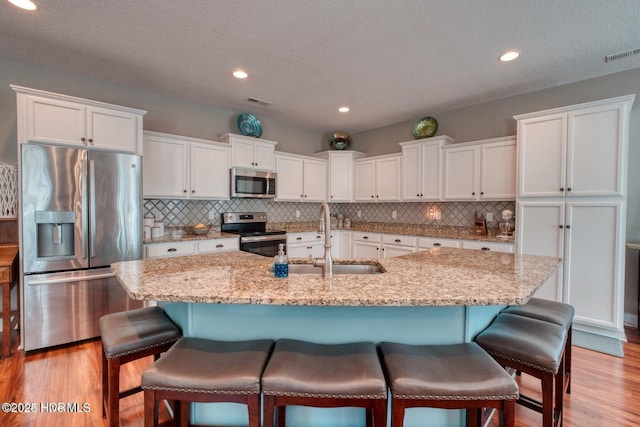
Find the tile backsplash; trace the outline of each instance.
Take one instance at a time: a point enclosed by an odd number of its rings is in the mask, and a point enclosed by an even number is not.
[[[353,221],[380,222],[467,227],[473,227],[476,212],[483,214],[493,213],[493,221],[488,222],[488,228],[496,228],[502,210],[509,209],[515,213],[515,201],[498,201],[496,202],[429,202],[403,203],[399,202],[389,203],[330,203],[332,215],[342,214]],[[318,220],[320,203],[275,202],[258,199],[206,200],[171,200],[149,199],[144,201],[144,215],[150,214],[165,222],[165,226],[172,227],[192,226],[200,222],[205,224],[220,225],[222,212],[262,211],[266,212],[270,222],[306,222]],[[429,218],[430,211],[434,215],[439,211],[441,220]]]

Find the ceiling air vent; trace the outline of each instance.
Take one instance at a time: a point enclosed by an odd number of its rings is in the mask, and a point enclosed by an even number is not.
[[[640,49],[634,49],[636,50],[632,50],[615,54],[611,55],[605,56],[605,62],[609,62],[623,58],[631,56],[638,54],[640,54]]]
[[[249,97],[247,100],[247,101],[258,104],[264,106],[268,106],[272,104],[272,102],[253,97]]]

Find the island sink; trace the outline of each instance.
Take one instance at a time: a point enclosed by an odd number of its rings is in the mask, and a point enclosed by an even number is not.
[[[339,264],[333,263],[333,275],[358,274],[378,274],[385,273],[386,271],[383,266],[377,263],[363,264]],[[315,266],[312,264],[289,264],[289,274],[322,274],[322,268],[319,266]]]

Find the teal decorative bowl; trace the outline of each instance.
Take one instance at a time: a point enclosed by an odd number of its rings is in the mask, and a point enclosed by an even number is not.
[[[258,138],[262,135],[262,127],[260,121],[254,116],[250,114],[240,114],[237,119],[237,124],[238,128],[242,134],[246,136],[250,136]]]
[[[413,135],[415,139],[419,139],[431,137],[435,135],[437,131],[438,127],[438,123],[436,119],[432,117],[427,116],[419,120],[414,126],[413,131]]]

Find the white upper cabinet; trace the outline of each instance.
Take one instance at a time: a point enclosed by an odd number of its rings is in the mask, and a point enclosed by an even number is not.
[[[423,140],[403,142],[399,144],[402,150],[402,201],[417,201],[440,200],[442,196],[442,192],[441,177],[443,172],[442,147],[444,143],[452,143],[454,140],[446,136],[429,138],[428,141]]]
[[[276,153],[276,170],[278,178],[277,183],[277,201],[311,201],[316,202],[326,200],[327,180],[327,161],[320,159],[282,153]]]
[[[627,152],[628,130],[628,117],[634,97],[630,95],[581,105],[516,116],[518,123],[518,160],[519,178],[518,193],[520,197],[608,196],[625,195],[627,160],[622,154]]]
[[[275,146],[278,142],[229,133],[222,136],[221,141],[231,144],[231,167],[269,171],[275,171]]]
[[[145,111],[57,94],[15,86],[11,86],[17,93],[18,117],[18,143],[38,142],[135,153],[142,154],[142,122]]]
[[[355,176],[354,166],[355,160],[364,157],[364,153],[348,150],[342,151],[338,150],[334,151],[323,151],[315,155],[328,160],[328,191],[328,202],[352,202],[354,199],[354,174]]]
[[[356,160],[355,165],[355,201],[399,201],[401,196],[400,192],[401,174],[401,155],[389,155]]]
[[[462,144],[452,144],[444,147],[444,192],[443,199],[448,200],[513,200],[517,197],[515,193],[516,181],[516,137],[505,137],[478,141]]]
[[[229,199],[229,145],[205,140],[145,131],[143,165],[143,195],[147,198]]]

